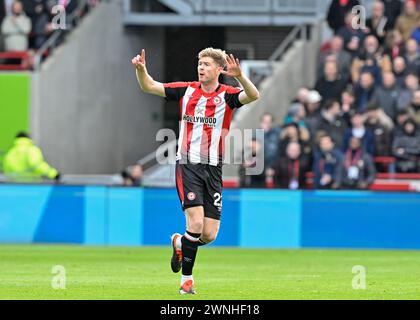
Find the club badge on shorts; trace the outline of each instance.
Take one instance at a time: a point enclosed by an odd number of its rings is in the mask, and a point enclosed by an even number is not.
[[[191,201],[195,200],[196,198],[196,196],[194,192],[190,192],[187,194],[187,198]]]

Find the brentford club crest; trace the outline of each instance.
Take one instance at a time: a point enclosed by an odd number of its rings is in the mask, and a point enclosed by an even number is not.
[[[190,191],[187,195],[187,198],[191,201],[195,200],[196,196],[195,193],[191,192]]]
[[[221,103],[222,99],[219,97],[217,96],[213,98],[213,102],[217,105],[219,105]]]

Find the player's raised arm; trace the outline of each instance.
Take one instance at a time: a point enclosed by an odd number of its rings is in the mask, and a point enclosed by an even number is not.
[[[240,66],[239,59],[235,58],[231,53],[230,55],[226,55],[227,65],[226,64],[227,69],[225,72],[223,69],[222,73],[228,76],[235,77],[239,81],[242,86],[244,90],[239,95],[239,101],[243,104],[247,104],[256,100],[259,98],[259,91],[251,81],[251,80],[246,77],[243,73]]]
[[[146,67],[146,56],[145,51],[143,48],[140,55],[138,55],[132,59],[132,63],[135,68],[136,72],[136,76],[141,89],[145,92],[148,93],[161,96],[161,97],[165,97],[165,90],[163,84],[154,80],[148,73]]]

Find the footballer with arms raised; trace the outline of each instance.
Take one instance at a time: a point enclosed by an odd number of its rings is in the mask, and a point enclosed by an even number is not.
[[[256,87],[242,72],[239,61],[232,55],[228,55],[220,49],[206,48],[198,54],[198,82],[179,82],[163,84],[154,80],[147,72],[145,50],[132,59],[139,85],[144,92],[164,97],[168,100],[174,100],[179,103],[180,111],[180,129],[178,143],[176,170],[176,184],[178,193],[186,219],[186,231],[183,236],[177,233],[171,236],[173,251],[171,261],[171,267],[174,272],[179,272],[182,267],[182,274],[180,290],[180,294],[196,294],[192,273],[198,247],[209,243],[215,240],[219,229],[222,206],[222,170],[224,141],[229,129],[234,110],[259,98],[259,93]],[[236,78],[243,88],[237,88],[219,83],[220,74]]]

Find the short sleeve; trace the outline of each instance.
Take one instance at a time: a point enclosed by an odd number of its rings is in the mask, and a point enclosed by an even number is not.
[[[244,90],[237,88],[232,88],[231,90],[227,90],[227,91],[225,95],[225,100],[228,106],[232,109],[236,109],[242,107],[243,105],[239,100],[239,94]]]
[[[165,83],[164,85],[166,100],[171,101],[180,101],[185,94],[186,91],[190,83],[186,82],[174,82],[172,83]]]

